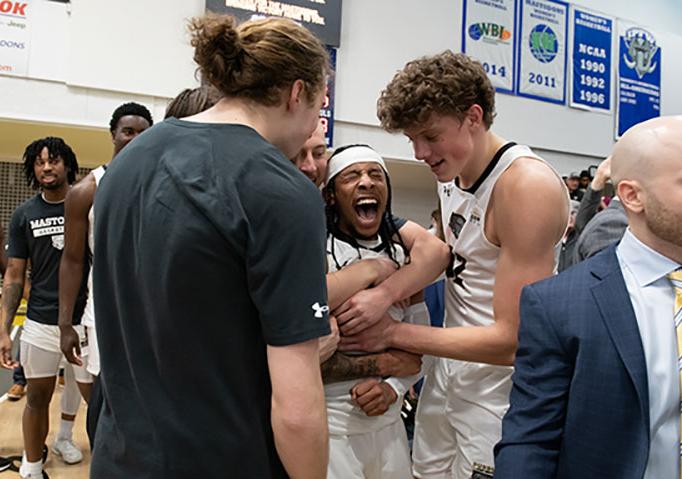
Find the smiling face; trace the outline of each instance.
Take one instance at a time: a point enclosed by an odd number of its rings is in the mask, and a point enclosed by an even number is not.
[[[414,150],[415,158],[426,163],[430,167],[432,172],[440,182],[448,182],[460,175],[462,171],[469,163],[473,155],[475,144],[473,133],[466,118],[462,121],[453,116],[433,113],[424,125],[410,127],[404,130],[404,134],[410,139]]]
[[[333,191],[329,193],[328,201],[335,206],[339,216],[339,228],[345,233],[353,237],[363,239],[374,239],[378,233],[388,200],[388,186],[385,173],[381,165],[375,162],[363,162],[350,165],[335,176]]]
[[[299,170],[303,173],[317,185],[315,186],[320,186],[325,179],[328,157],[325,137],[324,124],[320,120],[317,128],[303,146],[296,156],[292,160]]]
[[[39,155],[36,159],[33,166],[35,176],[42,189],[47,190],[55,190],[63,186],[67,183],[67,175],[68,171],[61,156],[50,157],[48,148],[44,147]]]

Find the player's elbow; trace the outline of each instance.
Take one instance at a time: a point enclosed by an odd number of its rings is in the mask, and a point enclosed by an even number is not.
[[[509,366],[513,366],[514,364],[518,343],[516,336],[512,337],[505,346],[503,355],[502,360],[503,358],[503,365]]]
[[[502,335],[496,349],[496,352],[494,360],[494,364],[502,366],[512,366],[514,365],[516,350],[517,350],[518,342],[516,333],[513,334],[510,332]]]
[[[326,408],[323,395],[313,393],[313,397],[301,398],[295,398],[290,401],[277,401],[273,399],[272,408],[272,419],[273,431],[276,437],[285,438],[305,438],[312,439],[317,438],[326,441],[327,435],[327,423]]]

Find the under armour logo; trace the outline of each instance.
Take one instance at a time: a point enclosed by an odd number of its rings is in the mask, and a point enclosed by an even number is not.
[[[315,311],[315,315],[313,315],[317,318],[323,318],[324,313],[329,311],[329,306],[327,305],[321,305],[317,302],[310,307]]]

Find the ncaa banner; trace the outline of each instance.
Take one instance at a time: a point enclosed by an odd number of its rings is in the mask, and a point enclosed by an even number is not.
[[[462,48],[463,52],[481,62],[493,86],[500,92],[514,94],[515,40],[514,32],[515,26],[516,0],[463,0],[464,7],[462,37]]]
[[[566,47],[568,12],[568,4],[558,0],[521,0],[521,20],[518,46],[517,95],[560,104],[565,104],[566,77]]]
[[[571,70],[572,74],[570,105],[571,107],[606,113],[611,112],[611,70],[613,19],[572,7],[573,15],[573,33]]]
[[[28,72],[30,33],[30,27],[28,17],[30,4],[27,0],[19,1],[2,0],[0,3],[0,74],[15,76],[27,76]]]
[[[623,21],[618,21],[618,93],[615,135],[617,139],[632,126],[646,120],[660,116],[661,84],[661,50],[656,41],[656,37],[651,31]]]

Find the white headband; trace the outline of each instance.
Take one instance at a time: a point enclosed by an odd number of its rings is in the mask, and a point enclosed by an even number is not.
[[[371,162],[380,164],[386,174],[388,175],[388,171],[382,157],[370,147],[363,145],[351,146],[330,158],[328,165],[325,186],[339,173],[348,167],[354,164],[366,162]]]

